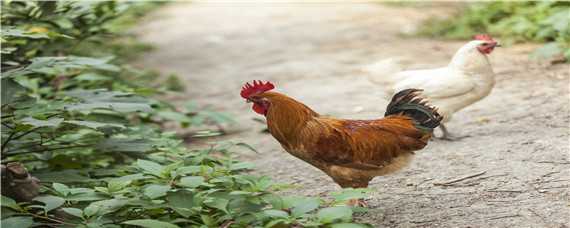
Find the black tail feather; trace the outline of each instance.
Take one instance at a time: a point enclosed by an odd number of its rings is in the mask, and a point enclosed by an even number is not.
[[[416,121],[416,125],[418,128],[430,131],[439,126],[440,123],[443,118],[437,111],[437,108],[429,104],[428,101],[420,96],[422,91],[423,90],[417,89],[407,89],[401,91],[394,95],[386,110],[385,116],[400,114],[406,115]]]

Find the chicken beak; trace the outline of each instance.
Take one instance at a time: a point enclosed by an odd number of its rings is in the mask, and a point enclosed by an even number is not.
[[[494,47],[501,47],[503,46],[499,43],[495,43]]]
[[[246,103],[252,103],[252,100],[248,99],[246,99]]]

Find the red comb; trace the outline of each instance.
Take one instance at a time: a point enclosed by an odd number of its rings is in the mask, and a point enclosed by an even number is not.
[[[242,88],[240,95],[244,98],[246,98],[246,99],[252,95],[262,93],[271,90],[275,88],[273,84],[270,82],[266,82],[265,84],[260,80],[253,80],[253,85],[249,83],[246,83]]]
[[[478,40],[490,41],[494,41],[492,37],[490,35],[486,34],[479,34],[474,36],[473,35],[473,39]]]

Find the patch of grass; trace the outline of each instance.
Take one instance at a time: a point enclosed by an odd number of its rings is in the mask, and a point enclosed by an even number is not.
[[[421,35],[440,38],[463,39],[468,39],[475,34],[482,33],[488,33],[500,37],[504,42],[508,43],[529,42],[527,41],[546,43],[545,47],[539,49],[532,55],[536,57],[551,58],[557,56],[564,56],[566,60],[570,59],[570,2],[545,1],[541,2],[529,1],[531,2],[486,2],[469,4],[462,12],[455,16],[444,19],[431,19],[426,22],[418,34]]]

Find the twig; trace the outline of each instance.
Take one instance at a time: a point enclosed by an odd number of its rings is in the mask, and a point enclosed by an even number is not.
[[[14,136],[14,140],[16,140],[22,138],[22,137],[27,135],[33,132],[38,129],[40,128],[38,127],[36,128],[34,128],[26,132],[22,133],[22,134],[15,137]]]
[[[449,185],[453,183],[459,182],[467,179],[472,178],[479,176],[480,176],[486,173],[486,171],[484,171],[477,173],[473,174],[463,177],[456,179],[441,183],[435,183],[433,184],[437,186],[440,185]]]
[[[529,208],[527,210],[534,214],[535,216],[539,217],[542,221],[543,222],[547,221],[545,219],[545,218],[533,210]]]
[[[22,154],[33,153],[45,151],[51,151],[63,149],[77,148],[82,147],[88,147],[93,145],[74,145],[72,146],[61,147],[55,148],[47,148],[39,150],[36,150],[28,151],[13,153],[15,152],[9,153],[5,153],[5,155],[13,155]]]
[[[519,217],[522,215],[518,214],[514,214],[516,215],[509,215],[501,216],[490,218],[489,219],[489,220],[493,220],[507,218],[515,217]]]
[[[50,221],[55,222],[60,224],[76,226],[79,224],[69,223],[65,222],[57,219],[51,218],[47,216],[43,216],[32,213],[27,213],[30,215],[34,217]]]
[[[12,131],[14,132],[11,132],[7,139],[4,142],[1,146],[0,149],[0,151],[4,152],[5,149],[9,141],[11,141],[11,140],[16,133],[16,131]]]
[[[410,222],[415,224],[428,223],[435,222],[438,220],[426,220],[424,221],[410,221]]]
[[[9,129],[13,129],[15,127],[12,127],[5,123],[1,123],[2,125]]]
[[[566,185],[562,185],[560,186],[548,187],[544,188],[540,188],[539,190],[554,189],[563,188],[567,188],[570,186]]]
[[[570,162],[564,162],[548,161],[539,161],[535,163],[545,163],[556,164],[565,165],[570,164]]]
[[[521,193],[524,191],[518,190],[485,190],[488,192],[506,192],[517,193]]]
[[[489,179],[487,178],[496,177],[506,176],[509,174],[500,174],[496,175],[492,175],[483,177],[481,177],[477,180]]]

